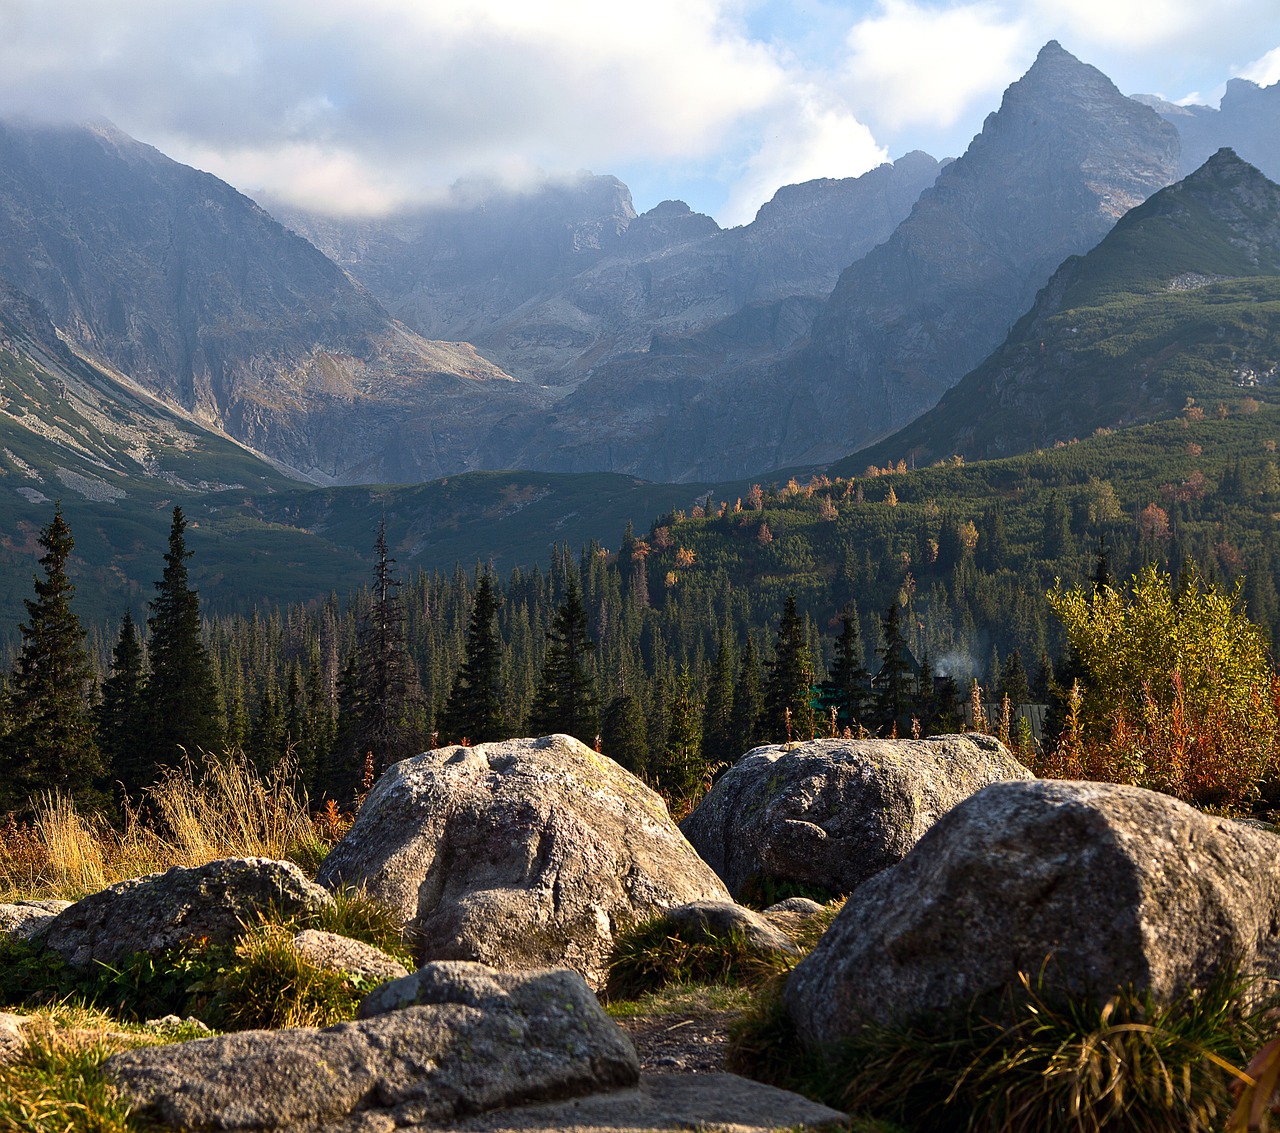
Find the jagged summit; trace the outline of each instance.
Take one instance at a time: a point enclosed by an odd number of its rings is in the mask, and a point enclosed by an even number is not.
[[[1090,253],[1069,259],[1059,268],[999,349],[958,383],[935,408],[886,440],[859,454],[851,463],[909,458],[924,464],[957,453],[971,459],[1006,455],[1120,426],[1177,415],[1188,400],[1229,407],[1246,394],[1250,382],[1268,381],[1280,352],[1280,187],[1228,148],[1221,148],[1192,174],[1130,211]]]

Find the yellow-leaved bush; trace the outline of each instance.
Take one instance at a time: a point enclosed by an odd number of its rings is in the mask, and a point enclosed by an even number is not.
[[[1082,672],[1083,697],[1070,719],[1052,767],[1054,774],[1127,783],[1171,793],[1194,803],[1240,807],[1256,796],[1259,783],[1277,770],[1277,684],[1262,634],[1243,611],[1238,586],[1227,593],[1189,573],[1177,586],[1169,574],[1148,565],[1119,590],[1107,585],[1067,590],[1058,582],[1047,598],[1062,622]]]

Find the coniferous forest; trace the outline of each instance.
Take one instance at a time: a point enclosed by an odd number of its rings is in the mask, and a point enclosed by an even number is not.
[[[1004,729],[1029,759],[1048,758],[1066,722],[1069,689],[1083,672],[1049,597],[1055,586],[1122,589],[1148,563],[1166,573],[1175,586],[1226,596],[1271,642],[1280,628],[1274,514],[1280,493],[1265,411],[1212,420],[1184,419],[1003,461],[908,470],[904,464],[754,486],[742,498],[701,500],[621,533],[616,546],[556,547],[548,560],[497,578],[482,561],[447,572],[400,573],[394,552],[394,512],[370,531],[371,570],[354,592],[232,615],[204,616],[187,570],[201,552],[178,507],[152,598],[112,626],[81,628],[67,571],[75,537],[57,512],[42,536],[43,557],[4,694],[3,809],[23,813],[35,793],[55,789],[109,809],[137,800],[161,769],[203,751],[240,750],[264,773],[288,758],[314,802],[329,798],[344,806],[391,762],[435,744],[565,731],[604,751],[663,791],[678,809],[690,804],[722,768],[755,744],[851,732],[885,736],[960,730],[984,714],[995,731],[1006,696],[1015,713]],[[1015,711],[1025,704],[1042,704],[1034,737]],[[45,749],[78,754],[47,760]]]

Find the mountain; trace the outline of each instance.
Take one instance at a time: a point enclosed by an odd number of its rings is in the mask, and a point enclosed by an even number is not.
[[[0,123],[0,278],[41,306],[64,337],[79,352],[204,425],[250,446],[303,477],[323,482],[415,480],[503,462],[486,437],[497,419],[541,405],[546,399],[537,389],[516,382],[465,344],[429,342],[393,321],[372,296],[305,240],[283,228],[250,200],[208,174],[181,165],[109,126],[59,128]]]
[[[1104,430],[1184,413],[1250,411],[1273,395],[1280,356],[1280,187],[1225,148],[1186,179],[1158,193],[1126,215],[1094,250],[1063,263],[1000,348],[945,395],[936,407],[889,438],[849,460],[849,469],[903,459],[923,465],[958,453],[967,459],[997,457],[1063,442]]]
[[[571,388],[596,366],[648,347],[653,336],[695,332],[731,316],[749,304],[794,296],[825,297],[842,270],[888,236],[942,167],[932,157],[916,151],[857,178],[817,180],[780,189],[748,225],[726,230],[680,201],[666,201],[637,217],[627,188],[614,178],[588,175],[522,193],[470,182],[455,186],[446,202],[368,221],[316,217],[265,199],[263,203],[368,287],[396,318],[428,337],[465,340],[520,380]]]
[[[1177,129],[1181,139],[1182,153],[1179,172],[1184,176],[1198,168],[1220,148],[1230,148],[1274,181],[1280,181],[1280,82],[1264,88],[1250,80],[1230,79],[1217,108],[1201,105],[1177,105],[1151,95],[1134,95],[1136,99],[1152,107]]]
[[[522,447],[511,438],[521,462],[530,467],[604,467],[647,477],[705,479],[747,475],[762,469],[829,462],[922,413],[996,346],[1062,260],[1095,245],[1123,213],[1175,179],[1179,147],[1176,131],[1153,111],[1121,95],[1107,77],[1050,42],[1023,78],[1013,84],[962,158],[945,166],[890,237],[845,270],[821,306],[763,297],[720,322],[680,335],[656,335],[649,348],[602,363],[548,415],[545,427]]]

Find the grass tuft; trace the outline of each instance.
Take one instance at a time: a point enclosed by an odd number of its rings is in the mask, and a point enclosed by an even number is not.
[[[771,987],[732,1033],[728,1064],[733,1070],[819,1098],[831,1105],[936,1133],[1101,1133],[1109,1131],[1209,1133],[1220,1128],[1233,1107],[1232,1090],[1250,1053],[1274,1024],[1275,1000],[1259,1005],[1238,979],[1225,977],[1174,1005],[1160,1006],[1132,990],[1118,992],[1103,1005],[1050,1002],[1041,985],[1024,977],[1000,1019],[970,1017],[918,1027],[867,1026],[854,1039],[822,1053],[802,1047],[781,1003],[781,982]]]
[[[632,999],[670,985],[685,985],[694,983],[757,986],[781,972],[789,971],[798,957],[773,949],[763,949],[754,945],[740,932],[718,933],[704,924],[694,923],[676,926],[666,917],[661,916],[642,922],[620,934],[611,959],[605,993],[611,999]]]

